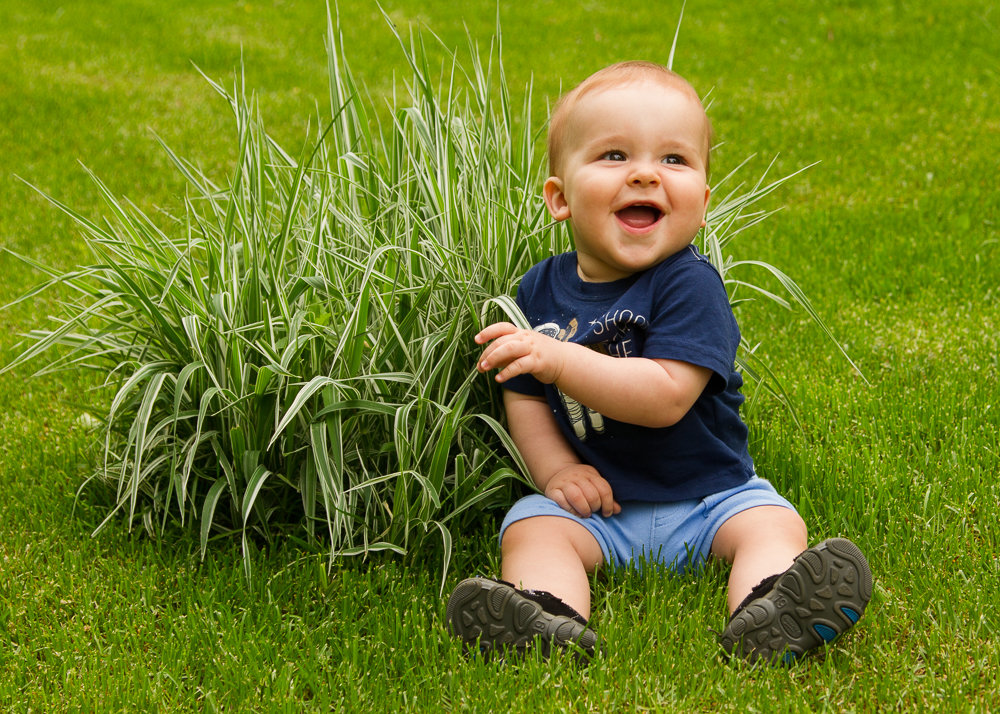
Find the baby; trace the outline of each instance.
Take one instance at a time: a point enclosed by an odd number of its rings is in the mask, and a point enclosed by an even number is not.
[[[678,571],[699,567],[711,554],[732,564],[728,593],[730,620],[719,639],[726,652],[750,659],[788,662],[834,639],[858,621],[871,595],[872,577],[864,555],[851,541],[833,538],[807,550],[806,526],[794,507],[757,474],[747,448],[747,428],[740,416],[742,378],[734,366],[740,335],[720,274],[692,243],[704,223],[710,192],[708,181],[711,127],[698,95],[684,79],[661,65],[626,61],[595,73],[561,99],[551,118],[548,145],[550,175],[542,187],[546,207],[556,221],[569,220],[576,251],[544,259],[523,277],[516,299],[534,329],[524,330],[506,322],[489,325],[474,338],[485,347],[478,368],[483,372],[498,370],[510,432],[539,491],[516,502],[501,525],[502,581],[473,577],[458,584],[446,606],[450,631],[478,651],[566,648],[592,656],[599,642],[591,627],[589,574],[601,566],[651,560]]]

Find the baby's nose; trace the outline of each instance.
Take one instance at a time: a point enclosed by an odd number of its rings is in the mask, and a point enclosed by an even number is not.
[[[658,185],[659,181],[658,173],[650,167],[645,165],[636,166],[629,179],[629,183],[634,186]]]

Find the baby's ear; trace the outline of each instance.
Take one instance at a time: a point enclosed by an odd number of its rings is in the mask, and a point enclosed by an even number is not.
[[[563,188],[563,180],[555,176],[550,176],[545,182],[543,186],[543,197],[549,212],[556,221],[562,221],[568,219],[571,214],[565,195]]]

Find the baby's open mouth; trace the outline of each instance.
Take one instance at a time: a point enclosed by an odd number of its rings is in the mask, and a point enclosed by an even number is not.
[[[662,215],[662,211],[651,205],[632,205],[616,212],[616,215],[620,221],[633,228],[645,228],[651,226],[659,220]]]

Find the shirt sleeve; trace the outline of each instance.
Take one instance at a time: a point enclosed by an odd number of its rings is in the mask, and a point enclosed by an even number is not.
[[[647,329],[642,356],[650,358],[679,360],[710,369],[714,373],[708,388],[714,392],[723,390],[733,370],[740,339],[739,330],[722,279],[712,265],[703,259],[692,259],[657,277],[660,282],[656,287],[653,316]]]

